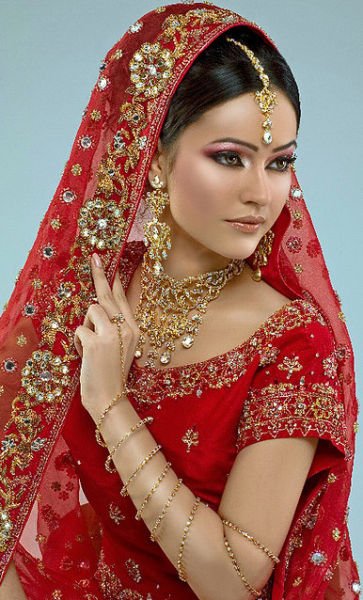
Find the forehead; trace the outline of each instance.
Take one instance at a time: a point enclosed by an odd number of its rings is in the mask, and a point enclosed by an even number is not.
[[[208,110],[185,130],[186,137],[191,139],[197,137],[211,141],[221,137],[237,137],[268,149],[261,139],[263,131],[262,124],[265,118],[256,101],[254,92],[243,94],[220,104]],[[297,133],[297,123],[295,111],[292,104],[283,92],[275,90],[277,94],[277,103],[271,115],[274,146],[282,145],[295,138]]]

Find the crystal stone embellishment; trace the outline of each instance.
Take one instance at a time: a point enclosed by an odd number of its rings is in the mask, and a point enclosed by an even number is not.
[[[319,566],[323,565],[325,564],[327,559],[326,554],[320,551],[314,551],[310,556],[310,560],[314,565]]]
[[[76,196],[75,192],[69,189],[67,189],[63,191],[62,195],[62,199],[64,203],[69,204],[73,202],[75,200]]]
[[[184,348],[188,349],[193,345],[194,339],[192,336],[188,335],[184,337],[182,341],[182,344]]]
[[[351,586],[352,590],[355,594],[360,594],[361,590],[361,587],[360,582],[356,581],[354,582],[353,582]]]

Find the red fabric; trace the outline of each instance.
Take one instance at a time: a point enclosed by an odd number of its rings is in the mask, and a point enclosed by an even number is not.
[[[81,322],[94,294],[88,260],[96,244],[102,255],[110,282],[118,266],[126,282],[142,254],[142,224],[148,217],[143,196],[149,166],[172,94],[197,56],[221,33],[240,24],[252,28],[268,39],[262,30],[231,11],[204,4],[177,4],[159,8],[140,19],[107,54],[60,182],[0,324],[0,412],[2,431],[0,502],[0,575],[4,573],[13,554],[27,595],[30,599],[175,598],[195,597],[188,586],[177,579],[175,570],[155,543],[150,543],[144,524],[136,521],[129,499],[121,500],[119,477],[104,472],[104,450],[95,444],[93,423],[81,406],[78,394],[79,360],[73,345],[74,330]],[[239,448],[266,438],[317,435],[321,441],[281,556],[265,595],[272,600],[357,598],[352,586],[358,579],[345,521],[353,466],[357,404],[355,396],[353,354],[338,300],[332,289],[321,249],[295,175],[288,203],[274,226],[275,240],[268,266],[262,270],[265,280],[293,300],[290,306],[275,314],[249,340],[231,352],[189,368],[172,369],[158,373],[144,372],[133,365],[129,380],[137,389],[138,401],[131,397],[140,416],[154,414],[153,433],[179,476],[212,507],[217,508],[226,477]],[[131,79],[130,62],[146,41],[153,44],[159,60],[163,49],[178,53],[168,67],[155,63],[164,76],[156,81],[148,70],[147,88],[155,91],[155,99],[137,89]],[[283,419],[274,418],[274,408],[284,415]],[[140,402],[143,393],[147,402]]]

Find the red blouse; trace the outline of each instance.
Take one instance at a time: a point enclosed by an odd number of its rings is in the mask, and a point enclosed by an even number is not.
[[[191,490],[214,510],[218,509],[228,475],[239,451],[258,441],[274,438],[310,436],[321,438],[296,514],[313,491],[309,481],[312,476],[333,463],[336,453],[345,449],[343,406],[338,402],[339,387],[336,375],[338,357],[333,342],[333,338],[322,316],[311,303],[296,298],[268,318],[250,338],[228,352],[204,361],[181,367],[159,369],[132,365],[127,383],[133,392],[129,398],[141,418],[151,415],[155,418],[149,428],[175,472]],[[152,542],[145,524],[134,519],[136,511],[131,499],[120,495],[122,484],[117,473],[108,473],[104,467],[107,450],[96,445],[93,422],[79,402],[72,407],[62,434],[71,452],[85,496],[102,523],[100,559],[90,548],[90,561],[86,561],[83,594],[76,592],[74,598],[90,598],[156,600],[197,598],[189,586],[178,579],[177,571],[157,544]],[[67,574],[65,556],[70,556],[71,571],[75,568],[77,551],[74,546],[61,552],[63,563],[53,568],[59,574],[58,583],[53,589],[65,589]],[[295,546],[288,534],[283,551],[286,570]],[[68,587],[67,593],[59,598],[74,599]],[[29,597],[41,600],[34,591]],[[309,568],[318,568],[312,559]]]

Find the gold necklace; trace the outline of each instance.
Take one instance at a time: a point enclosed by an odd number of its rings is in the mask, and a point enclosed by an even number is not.
[[[224,287],[231,279],[239,275],[243,270],[245,262],[240,259],[234,259],[223,269],[177,280],[163,272],[155,278],[152,261],[146,251],[143,258],[141,273],[141,290],[140,299],[135,314],[135,319],[139,325],[140,335],[135,352],[135,358],[141,358],[147,337],[152,348],[148,351],[145,366],[156,367],[155,361],[159,360],[161,364],[166,365],[170,363],[172,355],[176,348],[175,340],[181,337],[181,346],[186,349],[191,348],[202,323],[202,316],[206,311],[209,303],[217,298]]]

